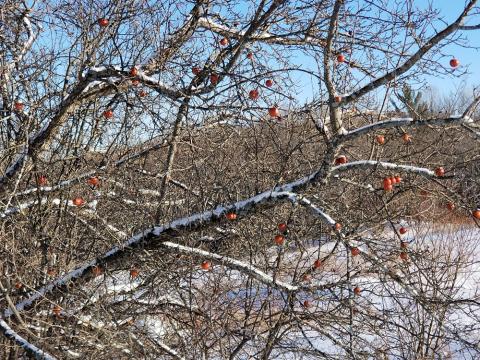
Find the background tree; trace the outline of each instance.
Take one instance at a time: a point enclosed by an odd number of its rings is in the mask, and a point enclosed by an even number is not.
[[[404,84],[402,90],[402,94],[396,95],[405,108],[409,116],[416,119],[424,119],[432,113],[431,106],[426,102],[422,99],[423,95],[421,91],[416,91],[412,89],[412,87],[407,84]],[[391,102],[395,110],[400,113],[402,110],[402,106],[397,104],[392,98]]]

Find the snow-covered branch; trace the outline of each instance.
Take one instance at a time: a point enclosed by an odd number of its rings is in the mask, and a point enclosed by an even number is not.
[[[287,199],[294,202],[298,201],[313,208],[312,204],[306,199],[298,199],[294,192],[303,188],[315,180],[318,172],[314,172],[310,175],[278,187],[273,190],[269,190],[247,199],[225,206],[219,206],[213,210],[207,211],[176,220],[164,226],[157,226],[139,233],[129,239],[121,246],[116,246],[101,256],[82,265],[40,289],[34,294],[16,305],[16,310],[21,311],[28,307],[51,291],[85,275],[94,266],[110,262],[118,258],[129,249],[142,244],[157,243],[162,235],[177,233],[180,230],[191,230],[220,220],[228,212],[235,212],[240,215],[248,213],[260,205],[273,201]],[[434,172],[426,169],[410,166],[373,161],[357,161],[332,168],[333,173],[360,167],[378,167],[386,169],[392,169],[418,173],[425,176],[434,176]],[[330,224],[335,222],[329,216],[319,209],[315,207],[316,212]],[[6,310],[3,316],[8,317],[12,315],[12,310]],[[246,264],[231,263],[237,266],[242,266]],[[265,279],[256,272],[256,276]],[[212,258],[219,255],[212,255]],[[284,286],[285,289],[292,289]]]
[[[272,194],[279,198],[283,197],[287,199],[291,202],[300,204],[307,207],[311,210],[325,222],[329,225],[334,226],[336,223],[329,215],[322,210],[316,206],[308,199],[293,192],[289,191],[280,191]]]
[[[9,339],[13,341],[26,351],[30,355],[36,359],[55,360],[56,358],[39,348],[29,342],[18,334],[2,319],[0,319],[0,331]]]
[[[434,171],[424,168],[408,165],[404,165],[386,162],[370,160],[362,160],[360,161],[356,161],[332,167],[332,173],[336,173],[360,168],[377,168],[385,170],[393,170],[410,173],[414,173],[422,176],[429,177],[434,177],[436,176]]]
[[[22,22],[27,32],[28,37],[18,54],[13,59],[13,61],[6,65],[5,74],[4,74],[7,79],[10,77],[10,73],[17,64],[22,61],[23,58],[27,52],[32,46],[34,42],[38,35],[33,29],[32,24],[28,16],[28,13],[24,13],[22,18]]]
[[[210,252],[196,248],[185,246],[167,241],[160,243],[160,246],[173,252],[199,256],[238,271],[251,277],[266,285],[288,292],[292,292],[302,290],[314,291],[315,290],[324,290],[330,288],[335,285],[335,283],[331,283],[304,285],[293,285],[289,283],[281,281],[267,274],[251,264],[229,257]]]
[[[16,193],[15,196],[21,196],[28,195],[34,193],[38,191],[47,192],[51,192],[59,190],[73,185],[79,183],[84,180],[97,174],[98,172],[103,171],[107,168],[107,165],[104,165],[95,170],[91,170],[81,174],[71,179],[61,181],[57,184],[53,186],[48,186],[34,187],[21,192]],[[119,167],[123,165],[128,162],[135,160],[146,155],[152,151],[158,150],[165,144],[165,140],[163,138],[162,141],[151,145],[133,154],[127,156],[121,159],[116,161],[113,165],[115,167]]]
[[[48,200],[45,196],[39,200],[33,200],[28,202],[22,203],[17,206],[6,209],[5,211],[0,213],[0,219],[3,219],[12,215],[19,213],[40,203],[42,205],[47,204]],[[71,207],[78,207],[74,205],[72,200],[63,200],[56,198],[50,200],[51,204],[59,206],[60,205]],[[95,200],[84,204],[84,209],[87,208],[92,210],[96,210],[97,201]]]
[[[313,37],[308,35],[300,37],[294,37],[283,35],[276,35],[264,30],[249,37],[249,41],[260,41],[265,43],[288,46],[303,45],[313,45],[323,47],[325,46],[325,39]],[[245,36],[245,31],[241,31],[233,28],[222,25],[209,18],[204,17],[199,20],[198,25],[203,28],[209,30],[229,38],[240,39]]]
[[[246,274],[255,279],[267,285],[286,291],[294,291],[299,290],[299,287],[276,279],[260,270],[252,265],[230,257],[220,255],[199,249],[185,246],[167,241],[161,243],[161,246],[179,253],[201,256],[203,258],[211,260],[217,263],[220,263],[228,267],[239,271]]]
[[[473,124],[473,119],[467,115],[460,115],[446,118],[431,119],[425,120],[415,120],[412,118],[401,118],[382,121],[360,127],[354,130],[348,132],[344,135],[340,137],[339,142],[345,142],[377,130],[393,128],[403,126],[416,127],[436,125],[443,126],[452,125]]]
[[[330,226],[334,226],[336,223],[326,212],[314,205],[311,201],[304,197],[300,197],[298,201],[301,204],[308,207],[309,208],[318,216]]]
[[[37,36],[32,27],[31,21],[30,20],[27,15],[28,14],[25,14],[22,19],[23,23],[24,24],[27,31],[28,37],[28,38],[17,57],[16,58],[14,63],[17,63],[21,61],[26,53],[32,46]]]
[[[115,246],[104,254],[83,264],[78,267],[41,288],[28,298],[15,305],[17,310],[21,311],[32,305],[38,300],[44,297],[55,289],[63,286],[70,282],[80,278],[87,274],[95,266],[108,263],[120,257],[130,249],[137,246],[141,245],[145,246],[149,243],[158,243],[159,239],[162,235],[173,234],[181,230],[193,230],[202,226],[205,226],[221,219],[229,212],[235,212],[240,215],[249,213],[255,209],[260,205],[288,198],[290,193],[303,188],[316,180],[317,171],[310,175],[278,187],[273,190],[268,190],[250,198],[231,204],[223,206],[219,206],[212,210],[194,214],[193,215],[175,220],[168,224],[163,226],[156,226],[145,230],[133,236],[127,240],[120,246]],[[8,317],[12,315],[11,310],[6,310],[3,316]]]
[[[108,82],[115,79],[119,81],[123,78],[131,78],[130,69],[121,69],[115,66],[99,66],[90,68],[86,73],[86,77],[94,81],[102,80]],[[175,100],[185,95],[183,92],[175,89],[167,85],[157,78],[155,78],[142,71],[140,66],[137,66],[137,73],[136,78],[151,88],[156,90],[157,92]],[[91,91],[91,88],[87,89]]]

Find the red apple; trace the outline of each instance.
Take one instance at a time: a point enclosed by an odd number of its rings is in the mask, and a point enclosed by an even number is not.
[[[342,97],[340,96],[335,96],[334,98],[334,102],[338,104],[339,103],[342,101]]]
[[[278,223],[278,228],[280,232],[284,233],[287,232],[287,224],[285,223],[280,223],[279,225]]]
[[[400,227],[399,232],[399,233],[403,235],[403,234],[407,233],[408,229],[404,227]]]
[[[47,275],[52,277],[56,275],[56,270],[53,268],[48,268],[47,271]]]
[[[339,223],[336,223],[334,227],[336,231],[340,231],[342,227],[343,226]]]
[[[81,206],[85,203],[84,199],[80,197],[75,197],[77,198],[74,198],[72,202],[74,203],[72,204],[79,207]]]
[[[322,265],[322,264],[321,260],[317,259],[318,260],[315,260],[313,267],[316,269],[320,268]]]
[[[131,68],[129,73],[131,77],[134,77],[138,75],[138,69],[135,67],[133,67]]]
[[[249,60],[253,60],[254,56],[252,52],[248,52],[250,53],[247,53],[247,57]]]
[[[257,100],[259,97],[259,91],[256,89],[249,91],[249,98],[253,100]]]
[[[98,19],[98,24],[102,27],[107,27],[109,24],[109,20],[105,18],[102,18]]]
[[[480,219],[480,210],[478,209],[474,211],[473,210],[472,214],[474,218],[479,219]]]
[[[222,38],[219,43],[220,43],[221,46],[227,46],[229,42],[227,38]]]
[[[218,83],[219,79],[219,75],[214,73],[210,75],[210,81],[212,85],[216,85]]]
[[[94,276],[100,276],[102,273],[102,268],[99,266],[96,266],[92,267],[92,272]]]
[[[270,116],[273,117],[279,117],[280,115],[279,109],[276,107],[270,107],[268,111]]]
[[[411,138],[409,134],[405,133],[402,136],[402,138],[405,143],[409,143],[411,142]]]
[[[111,119],[112,118],[114,114],[113,115],[113,110],[109,109],[105,111],[104,112],[103,114],[104,118],[109,119]]]
[[[130,270],[130,276],[132,279],[136,279],[134,278],[138,277],[139,273],[139,270],[135,268],[134,268]]]
[[[377,135],[376,138],[377,143],[381,145],[383,145],[385,142],[385,137],[382,135]]]
[[[383,181],[383,187],[385,191],[390,191],[394,188],[393,187],[392,183],[391,178],[384,178]]]
[[[233,212],[228,212],[226,215],[226,217],[227,219],[232,221],[237,219],[237,214]]]
[[[22,111],[24,107],[23,103],[18,101],[14,103],[14,109],[17,111]]]
[[[267,81],[266,79],[265,85],[268,87],[272,87],[273,85],[273,80],[269,79]]]
[[[275,236],[274,240],[277,245],[282,246],[284,244],[285,240],[284,236],[279,234]]]
[[[360,287],[356,286],[353,290],[354,294],[358,296],[359,294],[360,296],[361,291]]]
[[[139,97],[146,97],[147,96],[147,92],[143,90],[139,92]]]
[[[340,54],[337,56],[337,60],[340,64],[341,63],[345,62],[345,58],[344,55]]]
[[[192,69],[192,73],[197,76],[198,75],[200,74],[202,70],[200,69],[202,68],[197,67],[193,67]]]
[[[202,261],[201,268],[206,271],[207,271],[211,269],[211,263],[208,261],[204,261],[203,263]]]
[[[402,252],[400,253],[400,257],[403,261],[407,261],[408,259],[408,254],[406,252]]]
[[[335,164],[338,165],[347,163],[347,159],[346,156],[343,155],[339,156],[339,157],[335,159]]]
[[[451,64],[449,65],[453,68],[455,68],[459,66],[460,64],[459,60],[455,58],[452,58],[449,63]]]
[[[56,305],[54,306],[52,311],[55,316],[60,316],[61,312],[62,312],[62,308],[58,305]]]
[[[100,181],[97,177],[89,177],[91,178],[87,179],[87,182],[89,185],[94,187],[99,185]]]
[[[47,183],[47,177],[44,175],[42,175],[38,177],[38,184],[41,186],[45,186]]]
[[[439,177],[443,177],[445,175],[445,171],[443,167],[439,167],[435,169],[435,175]]]
[[[352,247],[351,250],[351,255],[354,256],[358,256],[361,252],[359,248],[357,247]]]

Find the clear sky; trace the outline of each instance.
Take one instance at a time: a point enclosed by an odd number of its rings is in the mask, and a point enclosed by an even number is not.
[[[473,87],[480,87],[480,30],[475,30],[471,31],[461,31],[457,33],[462,35],[469,47],[463,47],[458,44],[451,44],[442,48],[442,54],[446,56],[442,60],[446,69],[450,71],[449,61],[453,56],[460,61],[461,65],[458,69],[454,70],[453,75],[451,73],[447,74],[425,75],[424,79],[432,90],[432,95],[447,96],[459,90],[464,90],[470,93]],[[435,30],[440,31],[449,24],[456,20],[463,10],[467,0],[413,0],[414,6],[424,10],[430,6],[439,11],[439,20],[435,22]],[[301,82],[306,85],[298,88],[297,93],[297,99],[306,101],[311,100],[314,95],[315,90],[310,84],[316,80],[309,78],[302,74],[297,74]],[[480,23],[480,16],[475,16],[476,19],[471,19],[466,25],[475,25]],[[301,54],[297,54],[297,62],[306,64],[309,60],[305,59]],[[415,72],[415,67],[409,71]],[[379,89],[379,93],[382,93],[382,89]],[[310,65],[314,66],[313,61]]]
[[[459,59],[463,67],[468,67],[469,75],[462,77],[458,79],[452,78],[448,79],[430,76],[428,79],[429,83],[441,93],[445,94],[455,89],[455,87],[463,83],[461,82],[466,82],[467,87],[480,86],[480,66],[479,68],[480,51],[473,47],[480,47],[480,29],[473,31],[461,31],[473,48],[463,48],[454,44],[448,46],[444,48],[444,53],[454,56]],[[430,4],[441,12],[441,16],[450,23],[457,18],[466,2],[465,0],[415,0],[415,4],[420,7],[424,7]],[[468,24],[473,26],[473,23]]]

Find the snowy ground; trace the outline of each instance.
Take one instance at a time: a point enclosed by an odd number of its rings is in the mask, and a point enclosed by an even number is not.
[[[459,302],[445,313],[444,328],[448,343],[443,349],[445,359],[478,359],[479,354],[472,351],[462,339],[473,345],[480,340],[480,306],[472,300],[479,300],[480,265],[475,258],[480,241],[480,230],[468,225],[437,226],[421,224],[410,224],[409,231],[401,240],[409,242],[409,260],[407,264],[398,258],[398,240],[387,227],[380,238],[365,238],[360,246],[362,251],[382,260],[382,266],[406,280],[407,288],[378,272],[371,271],[372,265],[361,256],[352,259],[353,274],[349,287],[345,279],[347,257],[344,246],[337,247],[331,259],[307,281],[291,275],[296,272],[285,271],[274,274],[266,270],[277,261],[280,249],[274,246],[268,250],[267,265],[264,258],[256,258],[251,265],[283,283],[302,287],[297,294],[293,309],[295,316],[303,318],[301,329],[293,329],[286,334],[272,353],[272,359],[316,359],[324,355],[333,358],[346,358],[347,331],[355,332],[355,345],[369,353],[369,349],[388,348],[387,358],[405,358],[401,336],[409,337],[399,326],[408,326],[411,319],[420,313],[428,319],[430,315],[422,311],[413,300],[409,289],[423,290],[423,295]],[[84,289],[91,294],[87,303],[64,309],[64,313],[76,318],[79,324],[87,324],[95,328],[119,328],[126,323],[139,330],[167,353],[181,357],[170,343],[173,335],[187,339],[192,336],[191,332],[174,327],[172,321],[165,321],[165,316],[157,316],[152,309],[167,305],[174,309],[187,309],[191,312],[202,311],[207,302],[198,298],[204,289],[209,289],[213,283],[221,294],[216,299],[223,299],[225,309],[236,309],[232,316],[238,316],[245,312],[245,301],[250,303],[249,311],[261,313],[266,305],[279,310],[288,307],[288,298],[284,290],[267,285],[268,281],[262,278],[253,286],[245,287],[249,277],[240,269],[230,268],[227,263],[214,263],[211,272],[197,268],[178,284],[178,288],[152,288],[150,274],[142,273],[138,278],[132,279],[128,270],[112,272],[98,277]],[[283,269],[295,269],[297,274],[307,272],[315,258],[323,256],[335,250],[335,243],[321,239],[305,242],[306,246],[300,250],[292,244],[282,250]],[[131,316],[115,323],[109,323],[97,313],[89,313],[88,309],[98,302],[112,306],[132,304]],[[437,262],[439,280],[424,267],[425,259],[438,253],[445,255],[445,260],[461,259],[456,276],[442,274],[442,256]],[[265,333],[258,331],[239,355],[239,359],[254,357],[259,346],[263,346]],[[436,295],[430,290],[436,280],[451,285],[451,292]],[[350,299],[356,312],[352,324],[348,324],[349,307],[338,309],[340,299]],[[320,320],[316,317],[332,314],[332,319],[339,318],[338,323],[332,322],[327,327],[319,328]],[[352,296],[351,289],[354,285],[361,288],[361,296]],[[323,285],[335,283],[339,286],[326,289],[316,289]],[[77,353],[76,349],[69,349],[71,358]],[[305,299],[311,303],[307,308],[304,304]],[[454,338],[457,332],[461,334],[460,339]],[[130,352],[127,347],[122,352]],[[222,355],[212,356],[221,359]]]

